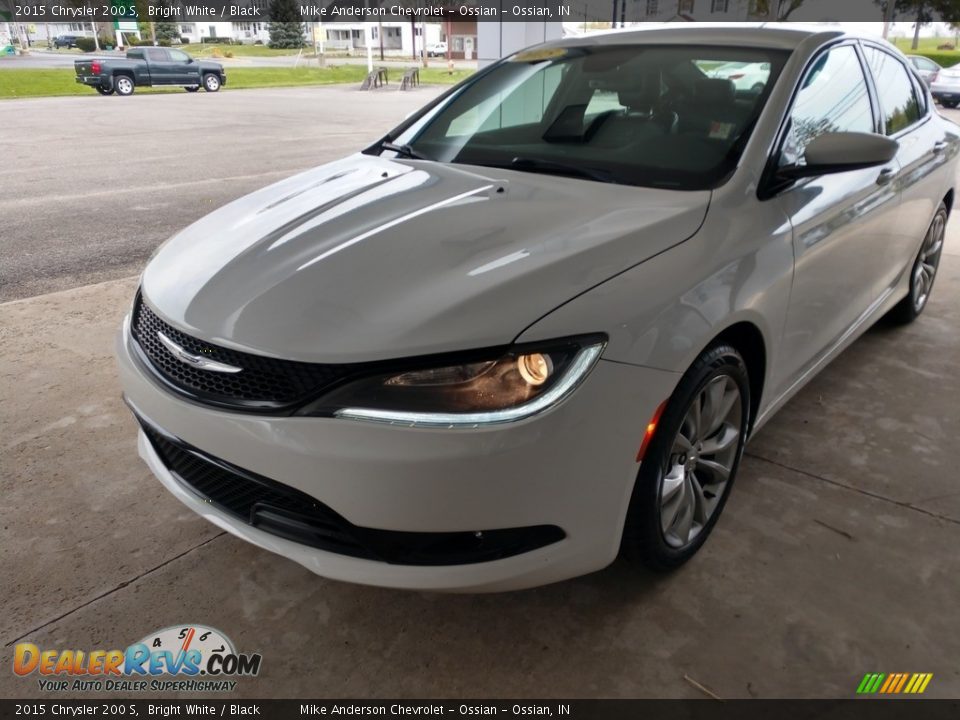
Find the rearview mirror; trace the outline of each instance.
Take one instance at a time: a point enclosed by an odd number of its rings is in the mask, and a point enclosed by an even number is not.
[[[781,176],[792,179],[844,172],[878,166],[890,162],[895,156],[899,147],[899,142],[878,134],[855,132],[827,132],[818,136],[807,145],[804,152],[805,164],[783,167],[778,172]]]

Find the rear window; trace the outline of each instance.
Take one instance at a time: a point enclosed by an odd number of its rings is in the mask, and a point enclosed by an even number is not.
[[[885,119],[887,135],[893,135],[915,124],[923,114],[921,102],[916,93],[910,74],[898,58],[887,52],[869,46],[864,48],[867,60],[873,74],[880,99],[881,109]]]

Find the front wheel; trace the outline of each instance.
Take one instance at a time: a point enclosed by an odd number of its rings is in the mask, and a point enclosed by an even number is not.
[[[105,88],[101,86],[96,86],[97,92],[102,95],[107,96],[114,94],[114,89],[110,88]]]
[[[928,229],[911,270],[910,293],[888,312],[888,319],[895,323],[905,324],[913,321],[922,313],[927,303],[934,284],[942,252],[948,215],[945,203],[941,202]]]
[[[203,76],[203,86],[206,92],[217,92],[220,88],[220,81],[218,75],[211,73],[209,73]]]
[[[197,92],[200,88],[200,86],[187,86],[184,89],[188,92],[192,92],[190,93]]]
[[[957,108],[960,101],[952,100],[948,101],[946,100],[941,101],[941,105],[945,108],[949,109],[953,109]]]
[[[703,545],[721,513],[735,478],[749,428],[750,390],[747,367],[736,349],[726,344],[717,344],[704,352],[684,375],[660,416],[652,439],[642,460],[631,499],[622,544],[624,554],[656,570],[672,570],[690,559]]]
[[[135,85],[133,80],[126,76],[121,76],[116,78],[114,84],[116,93],[121,96],[128,96],[134,94]]]

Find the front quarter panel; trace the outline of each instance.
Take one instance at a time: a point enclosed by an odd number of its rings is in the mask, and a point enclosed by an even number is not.
[[[541,340],[572,333],[604,331],[610,336],[604,359],[682,373],[714,338],[727,328],[739,322],[751,322],[763,335],[766,353],[765,388],[780,381],[769,369],[776,366],[776,350],[788,306],[793,270],[792,230],[776,204],[757,201],[755,179],[728,185],[715,192],[705,222],[695,236],[566,303],[524,331],[518,341]],[[663,389],[663,399],[671,394],[673,387]]]

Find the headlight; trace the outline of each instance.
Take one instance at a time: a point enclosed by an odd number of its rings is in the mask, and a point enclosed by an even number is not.
[[[324,396],[309,412],[323,411],[341,418],[430,427],[473,427],[479,425],[516,421],[544,411],[565,399],[586,376],[600,357],[605,341],[603,337],[591,336],[516,347],[496,352],[492,357],[474,354],[443,364],[396,369],[358,379]]]

